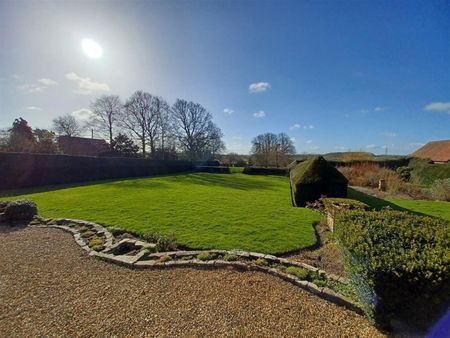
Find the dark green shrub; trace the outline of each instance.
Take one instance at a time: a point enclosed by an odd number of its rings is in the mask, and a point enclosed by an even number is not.
[[[22,199],[20,200],[12,201],[8,203],[4,209],[4,220],[8,222],[9,221],[30,221],[37,213],[37,207],[35,202],[31,200],[27,199]]]
[[[399,175],[403,181],[409,181],[411,178],[411,174],[412,168],[407,166],[404,166],[397,168],[396,171]]]
[[[289,173],[289,169],[285,168],[269,167],[260,167],[248,166],[244,168],[243,172],[244,174],[255,175],[270,175],[287,176]]]
[[[347,272],[365,313],[373,322],[382,327],[389,327],[392,319],[400,320],[417,329],[426,329],[448,307],[450,300],[450,222],[442,219],[419,216],[397,211],[384,210],[379,212],[347,211],[339,214],[336,220],[336,232],[343,255]]]
[[[293,204],[298,207],[305,206],[307,202],[314,202],[323,196],[332,197],[346,197],[348,181],[338,170],[329,164],[327,162],[323,157],[319,156],[307,160],[295,166],[290,172],[291,191],[292,193]]]

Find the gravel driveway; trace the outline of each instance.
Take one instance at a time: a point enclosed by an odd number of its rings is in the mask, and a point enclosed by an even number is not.
[[[18,230],[0,229],[0,337],[62,336],[67,337],[153,336],[158,337],[213,337],[222,336],[299,337],[350,336],[371,337],[382,336],[363,317],[320,299],[286,282],[260,272],[238,272],[231,270],[207,270],[185,269],[137,271],[103,262],[89,256],[78,246],[70,235],[55,229],[22,228]]]

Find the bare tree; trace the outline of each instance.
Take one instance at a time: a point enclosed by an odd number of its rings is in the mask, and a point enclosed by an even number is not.
[[[267,166],[272,165],[280,166],[278,165],[287,165],[289,159],[289,155],[295,154],[295,148],[292,141],[288,135],[284,133],[281,133],[277,135],[272,133],[267,133],[256,136],[252,141],[252,151],[256,164]]]
[[[146,92],[140,91],[136,91],[125,103],[121,121],[122,125],[138,138],[141,144],[142,151],[144,158],[146,155],[146,147],[148,122],[151,111],[152,99],[153,99],[152,95]]]
[[[151,102],[150,111],[147,119],[146,128],[146,132],[151,151],[152,157],[155,157],[157,144],[160,134],[160,115],[162,112],[163,106],[165,102],[161,97],[153,96]]]
[[[122,104],[118,95],[103,95],[91,103],[91,110],[94,115],[90,122],[96,129],[105,134],[108,135],[110,147],[112,149],[113,140],[114,134],[114,128],[116,127],[122,108]]]
[[[223,134],[219,127],[218,126],[214,124],[212,127],[211,136],[209,142],[209,147],[211,154],[212,158],[214,159],[217,154],[219,154],[225,150],[225,145],[223,141],[222,140]]]
[[[174,132],[182,148],[190,159],[201,159],[210,149],[212,140],[221,137],[220,129],[212,122],[212,115],[200,104],[186,101],[178,98],[172,108],[172,112],[174,124]]]
[[[53,128],[59,135],[63,135],[71,137],[80,135],[83,129],[81,125],[75,117],[69,114],[67,114],[53,119]]]
[[[157,124],[159,137],[159,147],[161,154],[162,159],[165,159],[166,148],[174,144],[173,139],[173,132],[171,112],[170,107],[166,101],[160,97],[156,97],[154,101],[155,102],[157,119],[158,120]]]

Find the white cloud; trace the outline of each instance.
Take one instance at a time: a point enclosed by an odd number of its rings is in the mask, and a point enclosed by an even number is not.
[[[305,129],[314,129],[314,126],[312,125],[306,125],[302,127]]]
[[[302,126],[298,123],[297,123],[293,124],[293,125],[289,127],[289,130],[293,130],[298,129]]]
[[[434,102],[429,104],[424,107],[424,110],[429,111],[440,111],[438,112],[446,111],[450,113],[450,102]]]
[[[384,132],[380,134],[384,136],[387,137],[396,137],[399,135],[395,132]]]
[[[92,119],[93,118],[95,118],[95,116],[92,111],[86,108],[82,108],[72,112],[71,115],[77,119],[81,121],[86,122]]]
[[[20,88],[18,89],[24,90],[30,93],[37,93],[42,92],[48,88],[50,86],[56,85],[59,84],[55,81],[47,78],[42,78],[36,81],[39,83],[23,84],[17,87]],[[17,77],[13,77],[16,79],[19,79],[18,75]],[[15,75],[17,74],[13,74],[13,76]]]
[[[263,111],[260,111],[253,113],[253,116],[257,118],[262,118],[266,116],[265,112]]]
[[[263,92],[267,90],[272,87],[271,86],[270,83],[266,82],[260,82],[256,83],[253,83],[249,85],[249,92],[252,93]]]
[[[39,107],[35,106],[28,106],[27,109],[29,110],[33,110],[42,111],[43,109]]]
[[[306,143],[308,144],[310,144],[314,141],[312,140],[307,140]]]
[[[320,147],[316,145],[317,146],[312,146],[308,149],[313,150],[318,150]]]
[[[364,114],[369,112],[369,110],[364,108],[365,109],[361,109],[360,112]]]
[[[17,74],[13,74],[10,76],[12,79],[19,80],[20,78],[21,77]]]
[[[370,144],[365,147],[368,149],[372,149],[380,147],[374,144]]]
[[[289,139],[293,142],[297,141],[296,140],[296,139],[297,138],[293,137]]]
[[[20,89],[26,91],[30,93],[38,93],[43,91],[49,87],[47,87],[42,85],[32,84],[24,84],[17,87]]]
[[[80,76],[73,72],[66,74],[66,79],[76,82],[78,84],[78,88],[75,92],[79,94],[90,94],[97,91],[99,92],[104,91],[110,91],[110,89],[109,84],[96,82],[87,77],[84,78]]]
[[[242,137],[240,136],[232,136],[232,139],[235,140],[242,140]]]
[[[38,80],[38,82],[46,86],[57,85],[58,83],[54,80],[47,78],[42,78]]]
[[[379,112],[384,111],[388,109],[388,107],[384,107],[378,106],[380,107],[375,107],[374,110],[375,112]]]
[[[230,115],[234,113],[234,110],[230,108],[224,108],[223,112],[228,115]]]

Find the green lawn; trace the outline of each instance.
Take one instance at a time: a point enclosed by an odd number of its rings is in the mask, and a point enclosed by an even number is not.
[[[312,223],[322,218],[318,212],[308,209],[292,207],[290,193],[289,181],[287,177],[229,174],[190,173],[184,174],[94,183],[73,187],[57,187],[40,189],[45,191],[17,195],[3,199],[31,198],[37,203],[41,215],[49,218],[56,217],[75,218],[92,221],[108,225],[113,225],[143,233],[150,231],[175,234],[179,243],[191,248],[206,249],[210,248],[227,249],[241,249],[276,254],[315,244],[315,236]]]
[[[412,212],[418,214],[426,215],[443,218],[449,220],[450,220],[450,202],[423,200],[411,200],[393,199],[385,200],[362,193],[350,188],[348,190],[348,197],[363,202],[376,209],[388,206],[394,209]]]

